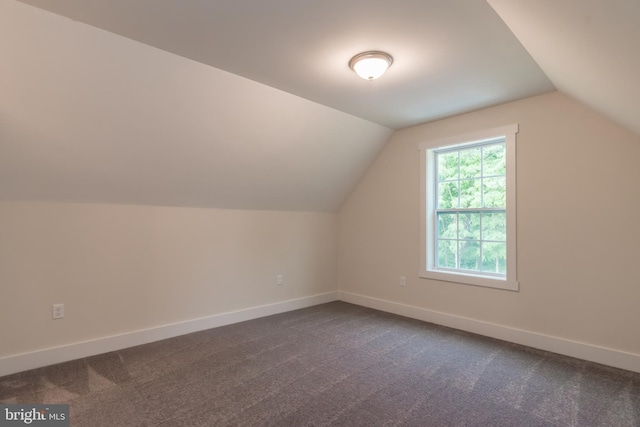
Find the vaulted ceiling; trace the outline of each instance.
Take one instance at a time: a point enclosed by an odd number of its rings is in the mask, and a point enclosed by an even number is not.
[[[560,89],[640,134],[640,98],[635,78],[639,73],[639,9],[636,0],[535,0],[421,0],[377,1],[222,0],[0,0],[0,200],[57,200],[230,208],[336,211],[394,130],[534,95]],[[395,62],[383,78],[370,82],[359,79],[346,65],[353,54],[372,49],[388,51]]]
[[[535,62],[485,0],[348,0],[301,1],[297,0],[215,0],[20,0],[67,17],[258,82],[394,129],[398,129],[443,117],[553,90],[553,86]],[[348,66],[349,59],[359,52],[382,49],[394,56],[394,64],[382,80],[371,82],[358,79]]]
[[[640,1],[636,0],[487,0],[508,26],[553,83],[558,90],[591,107],[640,136],[640,85],[637,80],[640,73]]]

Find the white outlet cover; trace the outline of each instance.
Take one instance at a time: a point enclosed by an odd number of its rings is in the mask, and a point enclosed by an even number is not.
[[[64,304],[54,304],[52,307],[52,318],[55,319],[59,319],[64,318]]]

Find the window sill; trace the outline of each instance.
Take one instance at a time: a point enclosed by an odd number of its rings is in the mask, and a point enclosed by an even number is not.
[[[420,276],[421,278],[437,280],[477,286],[487,287],[519,292],[519,283],[513,280],[483,276],[471,274],[466,274],[455,272],[447,272],[428,270],[421,272]]]

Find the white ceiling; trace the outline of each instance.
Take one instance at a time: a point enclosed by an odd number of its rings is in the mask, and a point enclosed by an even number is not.
[[[558,90],[582,102],[636,133],[640,136],[640,85],[637,80],[640,75],[640,0],[488,0],[551,80]]]
[[[397,0],[304,1],[298,0],[0,0],[0,200],[55,200],[183,206],[336,212],[391,134],[392,130],[558,89],[587,104],[640,134],[639,51],[640,20],[638,0]],[[376,48],[394,55],[394,64],[383,78],[370,82],[359,79],[346,65],[353,54]]]
[[[21,0],[27,3],[276,88],[395,129],[554,90],[546,76],[485,0],[334,0],[312,1],[290,0],[63,0]],[[394,56],[394,63],[383,79],[373,82],[358,79],[347,65],[352,55],[369,50],[383,50]]]
[[[391,129],[235,75],[12,0],[0,1],[0,200],[41,200],[228,208],[335,212],[392,133]]]

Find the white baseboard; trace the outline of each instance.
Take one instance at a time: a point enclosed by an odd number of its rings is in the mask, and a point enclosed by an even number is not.
[[[545,335],[453,315],[389,301],[341,291],[338,296],[339,300],[383,311],[457,329],[556,353],[602,364],[635,372],[640,372],[640,355]]]
[[[168,325],[112,336],[51,348],[0,358],[0,377],[5,375],[104,353],[190,333],[276,314],[325,303],[337,300],[337,292],[322,294],[230,312]]]
[[[312,306],[338,300],[445,326],[544,350],[635,372],[640,372],[640,355],[568,340],[439,312],[422,308],[346,292],[331,292],[292,300],[235,311],[168,325],[51,348],[0,358],[0,377],[18,372],[104,353],[190,333]]]

